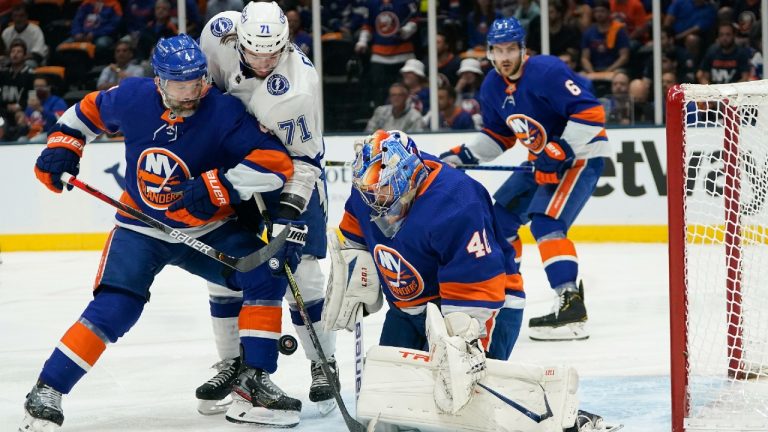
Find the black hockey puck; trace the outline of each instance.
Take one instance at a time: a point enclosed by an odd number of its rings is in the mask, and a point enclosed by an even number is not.
[[[284,355],[292,355],[298,349],[298,344],[296,338],[291,335],[282,335],[278,341],[278,348],[280,353]]]

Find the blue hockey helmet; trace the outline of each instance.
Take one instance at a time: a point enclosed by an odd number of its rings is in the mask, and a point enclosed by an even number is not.
[[[388,131],[378,130],[364,140],[352,165],[353,185],[360,193],[365,203],[373,209],[372,219],[386,236],[393,237],[399,229],[420,185],[427,177],[429,172],[413,140],[405,132],[394,130]]]
[[[177,81],[188,81],[203,77],[207,74],[207,63],[206,58],[199,46],[191,37],[185,34],[181,35],[160,39],[156,45],[152,57],[151,63],[156,75],[162,80]]]
[[[502,18],[494,20],[487,34],[487,43],[489,47],[500,43],[517,42],[522,50],[524,48],[526,35],[525,30],[518,20],[513,17],[508,18]]]

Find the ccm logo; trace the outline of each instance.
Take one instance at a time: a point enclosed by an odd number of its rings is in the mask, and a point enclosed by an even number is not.
[[[409,356],[414,360],[421,360],[425,362],[428,362],[430,358],[428,355],[404,351],[399,351],[397,352],[401,353],[403,358],[409,358]]]
[[[209,171],[205,173],[207,179],[210,187],[210,191],[215,199],[218,201],[218,206],[221,207],[227,205],[228,200],[226,194],[222,190],[219,179],[214,171]]]

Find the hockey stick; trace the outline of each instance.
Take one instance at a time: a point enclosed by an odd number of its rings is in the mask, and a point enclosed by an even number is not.
[[[354,333],[355,339],[355,399],[356,405],[359,398],[362,383],[363,361],[364,344],[363,343],[363,326],[362,328],[364,311],[363,310],[364,306],[361,305],[357,310],[355,318],[355,329]]]
[[[61,180],[79,189],[134,217],[147,225],[164,233],[169,237],[178,241],[194,249],[239,272],[246,272],[252,270],[266,262],[278,252],[285,242],[289,229],[285,230],[267,245],[256,251],[244,257],[232,257],[192,237],[155,219],[150,216],[107,195],[80,180],[68,173],[61,174]]]
[[[521,172],[534,172],[534,166],[518,166],[496,165],[477,165],[467,164],[465,165],[456,165],[455,168],[462,170],[502,171]],[[343,167],[348,165],[348,162],[336,161],[326,161],[326,166],[333,167]]]
[[[300,315],[308,332],[320,360],[321,368],[326,378],[332,387],[335,399],[344,420],[350,432],[363,432],[367,430],[365,426],[353,418],[349,413],[341,397],[340,390],[336,385],[336,381],[331,371],[326,357],[305,305],[299,289],[289,265],[285,262],[284,267],[289,284],[290,289],[298,306]]]

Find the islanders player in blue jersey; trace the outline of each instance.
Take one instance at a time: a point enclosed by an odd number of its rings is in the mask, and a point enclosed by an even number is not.
[[[263,246],[263,242],[232,219],[232,205],[251,198],[252,194],[280,189],[293,173],[293,166],[283,146],[274,137],[263,132],[237,99],[208,86],[206,59],[196,42],[186,35],[159,40],[151,60],[156,78],[129,78],[109,90],[91,93],[61,116],[34,168],[38,179],[56,194],[64,189],[60,176],[65,172],[77,175],[84,146],[102,133],[120,131],[125,135],[126,185],[121,201],[231,256],[244,256]],[[230,420],[284,427],[298,424],[301,402],[288,396],[268,378],[277,369],[277,340],[281,333],[282,298],[286,287],[264,265],[243,274],[165,237],[165,235],[118,211],[115,228],[109,234],[94,285],[94,297],[77,321],[67,330],[45,364],[25,404],[26,413],[20,431],[53,431],[64,422],[61,400],[94,365],[109,344],[117,341],[137,322],[148,299],[154,277],[167,265],[175,265],[215,283],[243,291],[245,302],[239,316],[243,366],[234,390],[252,407],[242,418]],[[286,244],[276,257],[287,262],[301,252],[301,240]],[[292,226],[296,230],[306,232],[306,227]]]
[[[491,199],[484,187],[463,173],[425,153],[420,153],[412,139],[402,131],[379,131],[364,140],[353,164],[353,190],[345,205],[345,213],[339,226],[343,239],[330,236],[333,274],[327,290],[323,319],[326,327],[353,329],[356,309],[363,305],[370,314],[382,306],[382,291],[389,306],[380,338],[380,345],[424,349],[427,342],[425,323],[427,303],[436,303],[449,321],[466,330],[463,334],[475,349],[495,359],[507,360],[518,337],[525,297],[514,260],[514,252],[501,234],[493,212]]]
[[[574,244],[568,237],[568,231],[590,197],[603,170],[603,158],[612,154],[606,135],[604,109],[579,78],[558,58],[544,55],[529,57],[525,54],[525,31],[515,18],[496,19],[488,33],[488,57],[494,66],[485,79],[479,92],[484,129],[470,142],[456,147],[440,155],[441,159],[452,164],[474,164],[492,160],[519,142],[529,150],[529,159],[522,165],[534,167],[534,172],[516,172],[495,192],[495,210],[505,237],[515,247],[518,263],[523,249],[518,234],[520,226],[530,223],[530,228],[538,246],[550,286],[557,295],[552,313],[531,319],[529,323],[531,338],[538,340],[586,339],[588,335],[586,328],[587,314],[584,302],[583,284],[578,279],[578,260]]]

